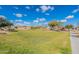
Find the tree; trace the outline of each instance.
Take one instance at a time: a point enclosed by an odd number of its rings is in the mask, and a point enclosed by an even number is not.
[[[52,21],[47,24],[51,27],[58,26],[58,22],[56,21]]]
[[[13,25],[13,24],[4,18],[2,17],[0,17],[0,27],[4,27]]]
[[[62,23],[60,22],[54,21],[52,21],[48,23],[49,27],[51,30],[55,30],[56,25],[58,27],[59,25],[60,27]]]
[[[64,27],[68,29],[69,29],[69,30],[73,28],[73,25],[71,24],[69,24]]]

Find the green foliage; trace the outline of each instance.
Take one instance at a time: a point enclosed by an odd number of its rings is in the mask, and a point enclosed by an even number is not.
[[[4,27],[14,25],[12,23],[8,21],[4,18],[0,17],[0,27]]]
[[[51,27],[58,26],[60,24],[56,21],[52,21],[47,24]]]
[[[63,22],[52,21],[47,24],[52,27],[57,26],[63,26]]]
[[[63,54],[67,54],[70,53],[70,49],[66,48],[60,48],[60,52]]]
[[[65,28],[70,29],[74,28],[73,27],[73,25],[71,24],[69,24],[65,26]]]
[[[51,30],[55,30],[56,32],[55,26],[63,26],[63,23],[62,22],[52,21],[48,23],[49,26]],[[59,29],[56,30],[59,31]]]

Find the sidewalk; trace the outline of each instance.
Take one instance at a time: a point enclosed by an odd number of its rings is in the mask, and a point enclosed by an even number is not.
[[[72,54],[79,54],[79,38],[74,36],[79,35],[73,32],[70,32],[70,38],[71,42]]]

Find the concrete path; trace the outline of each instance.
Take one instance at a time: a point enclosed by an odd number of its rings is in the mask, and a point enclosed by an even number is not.
[[[70,38],[71,42],[72,54],[79,54],[79,38],[74,36],[78,34],[73,33],[75,32],[70,32]]]

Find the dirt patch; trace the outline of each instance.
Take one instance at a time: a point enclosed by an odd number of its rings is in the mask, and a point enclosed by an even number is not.
[[[0,31],[0,34],[8,34],[10,32],[6,31]]]

